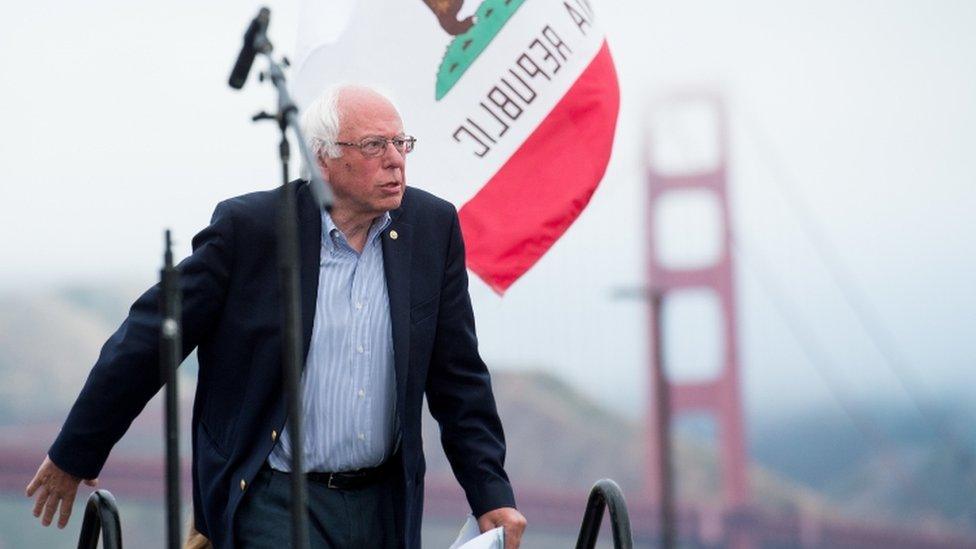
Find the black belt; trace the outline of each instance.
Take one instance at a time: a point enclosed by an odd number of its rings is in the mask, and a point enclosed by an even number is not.
[[[367,487],[383,479],[387,473],[387,468],[385,464],[377,467],[344,472],[310,472],[306,473],[307,479],[314,482],[324,484],[331,489],[347,490]]]

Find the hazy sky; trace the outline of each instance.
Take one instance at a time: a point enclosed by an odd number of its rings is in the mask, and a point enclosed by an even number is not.
[[[774,306],[756,268],[772,279],[826,354],[825,369],[842,382],[852,400],[905,399],[897,383],[856,322],[811,245],[784,190],[793,188],[893,338],[898,351],[930,394],[966,393],[975,381],[976,271],[976,65],[976,4],[966,1],[680,2],[591,0],[607,33],[620,77],[622,102],[615,150],[607,175],[588,209],[553,250],[500,300],[477,279],[472,284],[483,354],[494,368],[547,368],[620,410],[638,413],[646,393],[645,311],[641,302],[613,299],[615,289],[643,284],[643,254],[647,235],[641,140],[650,96],[705,84],[722,92],[730,109],[732,212],[737,241],[745,254],[737,269],[740,348],[748,413],[762,417],[831,401],[831,397]],[[5,235],[0,285],[4,290],[35,289],[82,280],[154,280],[160,261],[162,229],[172,227],[184,253],[221,198],[278,185],[275,127],[250,123],[250,114],[272,105],[271,89],[252,80],[242,93],[225,86],[244,27],[260,4],[236,1],[143,3],[121,2],[54,2],[41,0],[9,4],[0,44],[0,121],[0,227]],[[698,317],[675,313],[674,358],[680,369],[696,370],[717,356]],[[298,3],[272,0],[271,36],[280,52],[293,53]],[[680,237],[692,244],[708,226],[692,223]]]

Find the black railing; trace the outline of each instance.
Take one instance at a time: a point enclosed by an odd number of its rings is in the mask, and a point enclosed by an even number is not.
[[[108,490],[97,490],[90,495],[87,503],[78,544],[78,549],[96,549],[101,534],[104,549],[122,549],[122,542],[119,515],[115,499]]]
[[[612,479],[602,479],[595,484],[590,492],[577,543],[575,549],[594,549],[599,534],[605,508],[609,508],[614,549],[633,549],[633,541],[629,517],[622,491]]]

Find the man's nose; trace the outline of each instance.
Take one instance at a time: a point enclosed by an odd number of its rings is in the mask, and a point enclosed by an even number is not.
[[[402,152],[393,145],[393,142],[388,140],[383,154],[384,162],[384,167],[398,167],[402,168],[405,162],[405,152]]]

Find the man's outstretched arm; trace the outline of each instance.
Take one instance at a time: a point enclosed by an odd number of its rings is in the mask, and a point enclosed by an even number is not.
[[[111,450],[146,404],[163,384],[159,371],[159,284],[144,293],[131,307],[128,317],[103,346],[99,358],[88,377],[59,434],[26,490],[27,497],[35,497],[34,512],[47,527],[60,506],[59,528],[67,524],[79,484],[82,480],[93,486]],[[193,238],[193,254],[179,264],[183,305],[183,359],[210,329],[223,304],[232,257],[233,222],[225,202],[215,209],[210,225]]]

